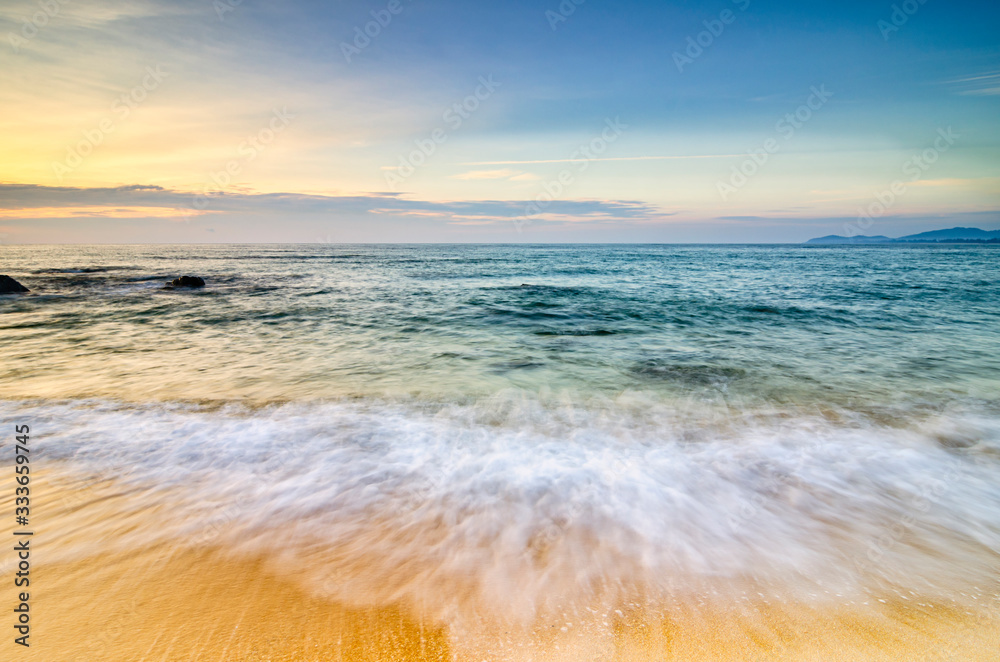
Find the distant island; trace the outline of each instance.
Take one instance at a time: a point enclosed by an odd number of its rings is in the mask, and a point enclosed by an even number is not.
[[[903,243],[1000,243],[1000,230],[987,231],[977,228],[954,227],[955,228],[930,231],[896,238],[892,238],[880,235],[872,236],[860,235],[851,237],[832,235],[807,240],[806,244],[868,244]]]

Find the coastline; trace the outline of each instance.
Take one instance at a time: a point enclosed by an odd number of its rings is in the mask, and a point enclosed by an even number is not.
[[[917,594],[873,596],[864,606],[749,597],[694,595],[668,606],[642,605],[640,590],[634,601],[617,605],[575,605],[565,613],[511,620],[502,604],[453,621],[434,604],[416,605],[411,600],[358,595],[354,605],[332,598],[307,570],[284,556],[282,543],[265,552],[250,552],[231,546],[223,532],[185,540],[144,536],[160,527],[171,498],[153,507],[116,482],[76,474],[63,465],[34,475],[40,508],[49,512],[35,537],[37,560],[32,579],[34,614],[59,614],[59,619],[39,617],[32,635],[36,644],[20,659],[82,662],[97,659],[131,660],[320,662],[329,660],[422,662],[431,660],[508,662],[589,660],[626,661],[789,660],[888,661],[991,660],[1000,642],[1000,605],[980,604],[981,609],[941,604]],[[443,583],[426,595],[447,602],[457,587]],[[401,566],[395,578],[405,584],[412,567]]]
[[[157,546],[135,552],[101,555],[82,562],[46,564],[38,569],[37,613],[60,614],[59,620],[40,618],[34,635],[39,643],[20,659],[79,661],[110,658],[121,662],[160,660],[312,662],[335,660],[421,662],[436,660],[475,662],[483,659],[514,662],[595,659],[612,661],[787,660],[887,661],[896,659],[990,661],[1000,643],[995,614],[968,615],[947,607],[919,608],[900,602],[886,605],[880,613],[864,614],[844,610],[818,610],[801,605],[733,604],[710,610],[695,604],[657,615],[625,614],[610,624],[543,622],[521,629],[499,622],[472,632],[456,632],[396,603],[356,608],[314,596],[294,573],[281,576],[273,571],[272,560],[236,558],[220,550],[186,551]]]

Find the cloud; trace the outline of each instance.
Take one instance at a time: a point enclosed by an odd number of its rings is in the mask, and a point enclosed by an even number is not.
[[[535,181],[542,178],[535,174],[507,168],[508,169],[484,170],[476,170],[451,176],[452,179],[467,180],[493,180],[504,179],[510,181]]]
[[[59,218],[175,218],[193,215],[202,215],[209,212],[176,207],[139,206],[113,207],[101,205],[80,206],[40,207],[9,209],[0,209],[0,219]]]
[[[450,178],[462,180],[479,180],[502,179],[510,179],[525,174],[520,171],[511,169],[498,169],[496,170],[476,170],[454,175]]]
[[[210,195],[143,185],[94,188],[45,186],[25,184],[0,183],[0,218],[11,219],[99,217],[104,218],[136,218],[142,210],[148,211],[146,218],[188,218],[210,213],[216,218],[239,213],[257,216],[295,214],[329,214],[349,216],[378,215],[400,217],[418,217],[447,222],[507,223],[523,215],[531,200],[488,200],[450,201],[412,200],[395,193],[372,192],[363,195],[337,196],[281,192],[273,193],[229,192]],[[631,200],[554,200],[546,207],[547,214],[577,221],[590,219],[605,221],[646,221],[670,215],[664,211],[647,203]]]
[[[976,178],[949,178],[920,180],[910,183],[911,186],[920,187],[974,188],[992,192],[1000,190],[1000,177],[980,177]]]
[[[946,81],[946,83],[954,87],[959,95],[974,96],[995,96],[1000,95],[1000,71],[989,71],[974,75],[957,78]]]
[[[587,159],[588,162],[625,161],[672,160],[708,159],[746,157],[745,154],[716,154],[694,155],[670,155],[648,156],[608,157],[591,158]],[[478,165],[508,165],[531,164],[573,163],[580,161],[579,157],[571,158],[531,160],[487,161],[462,163],[461,165],[473,166]]]

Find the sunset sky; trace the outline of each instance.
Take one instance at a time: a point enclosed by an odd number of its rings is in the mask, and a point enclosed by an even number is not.
[[[795,242],[826,234],[845,234],[862,209],[871,215],[863,233],[894,236],[956,225],[1000,229],[1000,5],[994,2],[770,2],[763,0],[692,2],[531,1],[461,2],[423,0],[95,2],[84,0],[5,0],[0,7],[0,237],[2,243],[231,242]]]

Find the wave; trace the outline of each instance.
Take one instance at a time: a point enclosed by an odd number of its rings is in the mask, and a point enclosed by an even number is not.
[[[516,620],[610,604],[648,603],[664,608],[751,596],[818,605],[862,605],[883,597],[971,604],[995,585],[1000,552],[1000,419],[967,412],[910,417],[908,424],[890,426],[845,410],[821,414],[775,410],[729,411],[627,400],[575,403],[510,394],[469,403],[442,405],[355,400],[279,404],[258,408],[171,403],[131,405],[108,401],[2,402],[3,418],[31,422],[41,453],[36,462],[70,471],[86,484],[114,484],[123,495],[122,509],[150,517],[108,517],[101,542],[61,546],[54,556],[103,553],[119,520],[119,545],[126,549],[166,541],[173,545],[216,545],[230,552],[276,559],[305,579],[311,591],[347,602],[401,601],[433,606],[437,617],[497,612]]]

